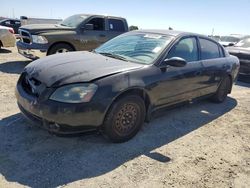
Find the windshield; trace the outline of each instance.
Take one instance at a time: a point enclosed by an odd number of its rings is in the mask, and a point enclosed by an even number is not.
[[[60,25],[64,26],[71,27],[75,28],[76,27],[84,21],[87,17],[86,15],[75,15],[71,16],[67,18],[60,23]]]
[[[133,34],[127,34],[121,35],[107,42],[95,50],[95,52],[105,55],[110,56],[117,57],[118,55],[121,59],[138,63],[147,64],[151,64],[160,54],[170,42],[172,39],[172,37],[164,35],[156,34],[152,34],[142,33],[140,34],[137,33]]]
[[[222,36],[220,39],[220,41],[225,42],[230,42],[234,43],[239,42],[240,39],[236,37],[230,36]]]
[[[243,40],[242,40],[235,45],[236,47],[249,48],[250,48],[250,38],[248,38]]]

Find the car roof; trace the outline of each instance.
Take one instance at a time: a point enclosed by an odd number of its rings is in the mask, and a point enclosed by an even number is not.
[[[7,20],[14,21],[21,21],[18,19],[7,18],[5,19],[0,20],[0,22],[9,21]]]
[[[90,17],[95,16],[105,17],[119,19],[124,19],[126,18],[114,16],[108,15],[94,14],[75,14],[77,15]]]
[[[169,35],[174,37],[183,36],[192,35],[199,36],[203,37],[208,38],[207,36],[195,33],[182,31],[174,30],[165,30],[149,29],[144,29],[142,30],[136,30],[133,32],[149,33],[160,34],[165,35]]]

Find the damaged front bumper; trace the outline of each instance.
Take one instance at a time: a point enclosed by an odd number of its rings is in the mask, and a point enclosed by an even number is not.
[[[106,100],[102,100],[94,101],[86,103],[72,104],[68,103],[64,103],[51,100],[46,97],[42,96],[41,98],[34,96],[25,90],[22,85],[22,77],[18,82],[15,93],[16,95],[18,105],[20,110],[24,116],[36,124],[42,126],[46,129],[52,132],[62,134],[70,134],[80,132],[90,131],[99,128],[102,124],[105,117],[105,114],[108,104]],[[48,93],[52,92],[48,88]],[[45,94],[43,95],[47,96],[50,94]]]
[[[17,41],[16,45],[18,49],[18,52],[25,57],[33,60],[41,58],[46,56],[47,55],[48,45],[46,44],[38,44],[30,43],[32,44],[25,43],[21,41]]]

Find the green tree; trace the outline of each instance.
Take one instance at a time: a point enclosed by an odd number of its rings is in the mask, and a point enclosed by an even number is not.
[[[133,25],[129,27],[130,32],[131,31],[140,29],[137,27],[139,26],[133,26]]]

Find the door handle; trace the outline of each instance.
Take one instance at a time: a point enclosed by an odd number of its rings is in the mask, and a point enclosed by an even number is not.
[[[225,64],[221,67],[224,69],[228,68],[227,67],[227,65]]]
[[[106,37],[106,35],[102,34],[98,35],[101,37]]]

